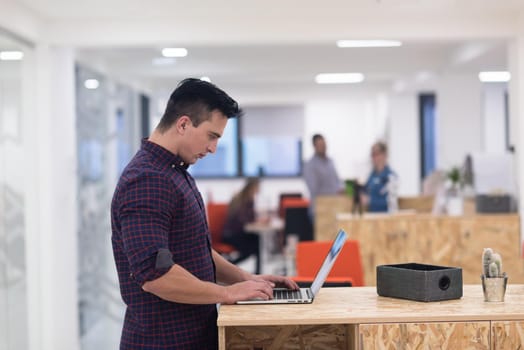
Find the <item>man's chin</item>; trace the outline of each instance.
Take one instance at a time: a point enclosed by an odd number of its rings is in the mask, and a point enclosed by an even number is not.
[[[191,165],[196,163],[198,161],[202,159],[203,159],[203,157],[197,156],[196,156],[189,162],[188,163],[188,164],[192,164]]]

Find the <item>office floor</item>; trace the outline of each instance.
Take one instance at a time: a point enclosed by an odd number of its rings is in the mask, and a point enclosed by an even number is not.
[[[111,350],[118,349],[123,319],[119,320],[112,318],[104,318],[98,322],[81,338],[81,350]],[[276,274],[281,275],[285,273],[286,267],[284,256],[281,254],[270,254],[268,260],[264,266],[262,266],[262,273],[267,274]],[[242,262],[238,266],[248,271],[253,272],[255,268],[255,257],[251,257]],[[121,314],[124,315],[125,309],[124,305],[122,304]]]

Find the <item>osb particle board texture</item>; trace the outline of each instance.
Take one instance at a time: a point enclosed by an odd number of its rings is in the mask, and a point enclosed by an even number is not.
[[[274,349],[290,350],[309,349],[349,349],[351,340],[348,331],[348,326],[339,324],[337,325],[319,325],[297,326],[279,326],[257,327],[231,327],[226,330],[226,349],[231,350]]]
[[[503,268],[509,277],[509,283],[524,283],[524,261],[521,256],[520,247],[520,221],[518,215],[481,215],[458,217],[422,215],[416,215],[407,216],[384,216],[376,218],[348,219],[337,219],[337,225],[348,232],[350,239],[355,239],[359,241],[366,285],[376,285],[376,265],[412,262],[462,268],[464,283],[471,284],[480,283],[481,267],[481,257],[483,248],[490,247],[502,255],[503,261]]]
[[[435,323],[414,323],[392,324],[367,324],[359,325],[359,350],[386,350],[409,349],[461,349],[466,350],[489,349],[490,322],[457,322]]]

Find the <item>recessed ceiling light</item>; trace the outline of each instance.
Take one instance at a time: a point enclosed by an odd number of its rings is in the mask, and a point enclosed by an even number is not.
[[[92,89],[97,89],[99,86],[100,85],[98,80],[96,79],[88,79],[84,81],[84,87],[87,89],[94,90]]]
[[[211,79],[207,76],[202,76],[200,79],[200,80],[208,82],[211,82]]]
[[[395,40],[338,40],[336,44],[341,48],[346,48],[379,47],[397,47],[402,45],[402,42]]]
[[[0,60],[8,61],[9,60],[20,60],[24,57],[24,53],[20,51],[0,51]]]
[[[183,57],[187,56],[188,52],[187,49],[183,48],[165,48],[163,49],[162,50],[162,55],[165,57]]]
[[[511,79],[511,75],[509,72],[505,71],[485,71],[479,73],[479,80],[482,82],[507,82]]]
[[[361,83],[364,79],[364,75],[361,73],[324,73],[316,75],[315,80],[318,84],[339,84],[356,83]]]

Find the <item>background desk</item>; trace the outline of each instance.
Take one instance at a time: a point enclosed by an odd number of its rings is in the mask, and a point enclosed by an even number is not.
[[[257,234],[259,237],[259,245],[260,267],[262,274],[270,274],[274,272],[269,269],[268,264],[269,258],[275,242],[275,235],[284,228],[284,224],[281,219],[275,218],[271,218],[270,222],[264,223],[260,222],[248,223],[244,228],[246,232]]]
[[[473,284],[480,283],[482,248],[491,247],[502,255],[504,270],[508,273],[510,283],[524,283],[524,260],[521,256],[520,245],[520,220],[517,214],[499,215],[476,215],[456,217],[446,216],[434,216],[427,214],[399,215],[387,215],[351,219],[348,215],[339,214],[335,225],[346,230],[351,238],[359,241],[365,280],[365,285],[376,285],[376,265],[414,262],[438,265],[463,267],[464,284]],[[333,239],[330,237],[316,237],[321,240]]]
[[[410,349],[515,349],[524,346],[524,285],[508,285],[505,303],[488,303],[483,301],[482,286],[478,285],[464,285],[464,295],[462,299],[427,303],[379,297],[374,287],[333,288],[323,288],[312,305],[225,305],[220,307],[218,320],[220,349],[359,349],[363,350],[382,349],[398,349],[408,345]]]

